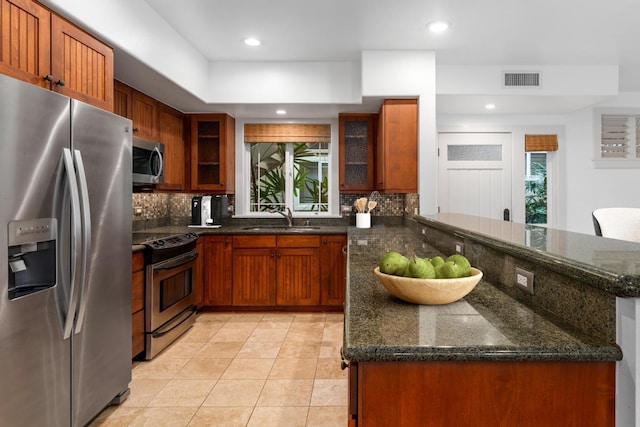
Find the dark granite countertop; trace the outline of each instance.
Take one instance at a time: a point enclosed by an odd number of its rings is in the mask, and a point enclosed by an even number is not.
[[[434,257],[438,252],[406,227],[375,226],[370,229],[349,228],[348,280],[345,304],[345,328],[343,352],[345,359],[355,362],[375,361],[508,360],[516,361],[542,360],[607,361],[622,360],[621,349],[615,344],[600,341],[583,334],[544,313],[520,303],[483,279],[464,299],[447,305],[431,306],[406,303],[390,295],[376,279],[373,270],[384,253],[390,250],[396,250],[408,256]]]
[[[302,226],[287,228],[282,226],[269,224],[261,226],[257,224],[248,223],[241,225],[226,225],[218,228],[206,227],[170,226],[152,228],[137,232],[133,232],[133,244],[136,245],[150,240],[157,239],[173,235],[187,233],[195,233],[200,236],[209,235],[240,234],[291,234],[295,235],[308,234],[346,234],[347,230],[347,226],[335,225]]]
[[[441,213],[436,215],[417,218],[418,222],[424,222],[431,226],[463,237],[467,237],[510,254],[535,262],[552,270],[585,282],[604,291],[614,294],[619,297],[640,297],[640,243],[630,242],[567,231],[461,214]]]

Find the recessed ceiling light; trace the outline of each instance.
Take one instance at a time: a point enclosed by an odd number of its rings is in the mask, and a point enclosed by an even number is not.
[[[278,109],[277,111],[276,109],[276,114],[281,115],[285,115],[287,113],[286,110],[282,109]]]
[[[256,38],[251,37],[244,39],[244,42],[246,45],[254,47],[259,46],[261,45],[261,41]]]
[[[445,31],[449,28],[449,23],[448,23],[444,21],[435,21],[428,24],[427,25],[428,28],[431,32],[436,33],[441,33]]]
[[[496,108],[495,104],[493,104],[489,103],[491,104],[486,104],[485,107],[487,110],[492,110]]]

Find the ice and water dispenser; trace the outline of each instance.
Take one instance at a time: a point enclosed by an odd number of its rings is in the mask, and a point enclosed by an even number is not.
[[[56,257],[57,223],[55,218],[42,218],[33,220],[19,221],[11,221],[8,225],[8,270],[9,280],[8,293],[9,299],[14,299],[55,286],[56,282]]]

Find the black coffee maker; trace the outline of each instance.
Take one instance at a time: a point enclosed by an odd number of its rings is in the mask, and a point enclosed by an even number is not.
[[[207,195],[203,196],[196,196],[192,198],[191,207],[191,225],[196,226],[208,227],[209,226],[220,226],[228,217],[228,199],[227,195]]]

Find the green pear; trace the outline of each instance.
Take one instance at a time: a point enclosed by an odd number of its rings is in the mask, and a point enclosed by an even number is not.
[[[437,267],[445,262],[443,258],[440,256],[436,256],[432,258],[431,257],[430,261],[434,268]]]
[[[425,279],[435,278],[435,269],[431,263],[422,258],[415,257],[414,259],[410,261],[408,270],[410,277],[416,278]]]
[[[407,270],[409,262],[409,259],[403,255],[395,251],[390,251],[385,254],[380,261],[379,264],[380,271],[383,273],[392,275],[403,276]]]
[[[446,259],[446,261],[450,261],[454,263],[459,266],[460,270],[460,277],[466,277],[471,275],[471,264],[467,258],[460,254],[453,254]]]
[[[457,278],[460,277],[461,268],[452,261],[447,261],[435,267],[436,278],[443,279]]]

